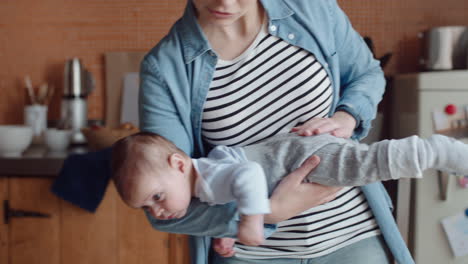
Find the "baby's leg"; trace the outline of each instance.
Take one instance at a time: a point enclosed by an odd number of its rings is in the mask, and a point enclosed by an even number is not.
[[[463,174],[468,174],[468,145],[456,140],[440,135],[435,135],[427,139],[422,139],[416,136],[395,140],[384,140],[369,145],[338,141],[334,144],[327,145],[315,153],[322,159],[318,167],[309,174],[307,180],[321,184],[335,186],[360,186],[374,182],[379,181],[403,178],[415,178],[422,177],[422,172],[426,169],[433,168],[445,171]]]
[[[423,139],[418,142],[419,158],[419,162],[422,170],[432,168],[450,173],[454,173],[462,175],[468,175],[468,145],[456,139],[441,135],[436,134],[427,139]]]

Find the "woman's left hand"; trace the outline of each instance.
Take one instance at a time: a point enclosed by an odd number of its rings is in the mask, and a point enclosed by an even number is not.
[[[313,118],[302,125],[292,128],[291,132],[295,132],[301,136],[309,136],[327,133],[329,133],[334,136],[344,138],[349,138],[351,137],[356,126],[356,121],[353,116],[343,111],[337,111],[332,117],[328,118]]]

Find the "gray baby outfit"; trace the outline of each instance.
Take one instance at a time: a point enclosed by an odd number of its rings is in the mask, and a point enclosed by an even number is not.
[[[195,188],[195,194],[202,201],[211,204],[221,204],[233,201],[238,203],[239,212],[243,214],[264,214],[270,212],[269,207],[268,196],[282,178],[298,167],[309,157],[315,154],[321,158],[320,165],[307,176],[308,181],[331,186],[361,186],[377,181],[405,178],[420,178],[425,169],[432,168],[464,175],[468,175],[468,145],[448,137],[440,135],[434,135],[427,139],[422,139],[416,136],[395,140],[385,140],[368,145],[358,143],[348,139],[339,138],[326,134],[308,137],[304,137],[291,133],[275,136],[259,143],[242,147],[235,147],[217,146],[209,154],[207,158],[193,159],[195,167],[199,175]]]

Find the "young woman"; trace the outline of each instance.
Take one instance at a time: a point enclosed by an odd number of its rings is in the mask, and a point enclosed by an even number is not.
[[[142,130],[154,132],[166,137],[192,157],[204,156],[214,145],[244,146],[280,133],[294,131],[304,136],[326,133],[341,137],[363,138],[367,133],[384,90],[385,83],[379,63],[374,59],[362,39],[334,0],[189,0],[184,15],[174,25],[166,37],[148,53],[141,65],[140,126]],[[193,200],[185,218],[160,222],[148,215],[153,227],[165,231],[192,234],[191,252],[194,263],[337,263],[390,263],[389,251],[399,263],[414,263],[392,217],[388,196],[380,183],[358,188],[335,189],[312,184],[301,184],[287,179],[271,196],[272,214],[266,218],[268,223],[277,223],[277,229],[270,225],[269,237],[261,248],[236,245],[234,257],[221,257],[233,255],[218,248],[220,254],[208,254],[211,237],[232,237],[238,232],[234,204],[209,208],[197,200]],[[291,175],[290,179],[301,179],[313,165],[307,165]]]

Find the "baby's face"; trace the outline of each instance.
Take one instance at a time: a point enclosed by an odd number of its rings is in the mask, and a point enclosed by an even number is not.
[[[163,220],[179,218],[183,217],[186,213],[191,199],[191,187],[187,176],[176,168],[167,168],[166,170],[151,174],[150,172],[145,175],[140,175],[136,176],[136,181],[131,188],[129,197],[124,201],[130,206],[136,208],[142,208],[156,218]]]

